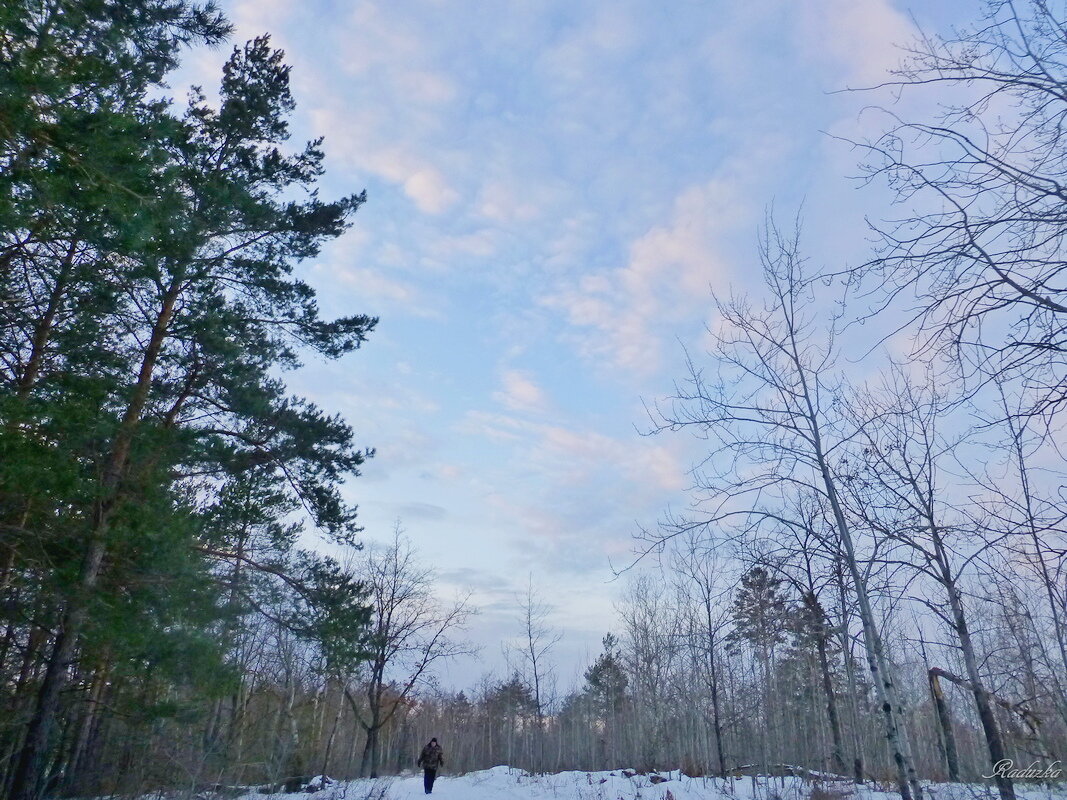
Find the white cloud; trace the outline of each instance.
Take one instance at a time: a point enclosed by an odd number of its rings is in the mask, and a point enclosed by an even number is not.
[[[367,268],[354,266],[338,266],[333,269],[335,277],[353,289],[358,296],[382,298],[407,305],[413,305],[418,294],[412,285],[389,278],[375,270]]]
[[[900,47],[908,44],[915,36],[915,28],[905,15],[894,8],[889,0],[804,0],[799,7],[800,12],[798,34],[802,51],[814,61],[828,62],[842,72],[847,83],[854,87],[879,84],[889,78],[888,72],[899,64],[903,54]]]
[[[420,284],[402,270],[407,261],[403,252],[369,236],[363,227],[357,227],[326,247],[321,257],[311,268],[316,284],[323,293],[321,302],[333,313],[350,313],[353,308],[372,315],[391,316],[398,308],[411,315],[424,318],[439,318],[441,303],[429,297],[424,284]]]
[[[400,188],[423,214],[438,215],[453,208],[461,196],[454,184],[456,154],[438,140],[448,126],[450,108],[462,94],[420,26],[420,20],[372,2],[357,2],[347,16],[339,16],[323,39],[337,50],[335,66],[342,74],[340,82],[337,74],[321,69],[314,83],[311,117],[315,131],[325,134],[330,154],[355,171],[374,175]]]
[[[405,194],[414,201],[418,208],[425,213],[434,214],[439,214],[449,209],[459,198],[459,194],[451,188],[445,178],[437,169],[430,167],[424,167],[404,180],[403,186]]]
[[[710,310],[709,288],[747,283],[759,210],[777,194],[784,209],[817,184],[849,172],[852,162],[831,163],[816,136],[843,113],[844,97],[827,98],[820,90],[879,81],[911,28],[886,0],[758,0],[737,4],[688,4],[669,13],[651,2],[482,4],[471,14],[434,0],[296,4],[295,0],[234,0],[243,36],[273,29],[290,55],[298,107],[294,130],[325,135],[328,162],[324,196],[367,186],[370,201],[344,239],[320,258],[323,309],[375,313],[384,320],[370,348],[320,389],[350,382],[353,398],[340,405],[380,454],[365,469],[378,502],[416,499],[446,507],[455,525],[473,508],[463,535],[480,544],[497,540],[568,570],[603,566],[603,553],[628,551],[635,518],[648,523],[687,484],[685,443],[633,434],[633,389],[655,394],[666,388],[659,374],[677,334],[691,343]],[[546,384],[537,374],[500,365],[556,362],[559,373],[576,366],[568,344],[604,370],[606,381]],[[849,198],[825,206],[824,239],[862,237],[862,216]],[[489,385],[497,412],[465,413],[467,388]],[[495,552],[465,540],[447,559],[487,564]],[[221,51],[202,59],[215,84]],[[553,419],[564,407],[583,417]],[[448,363],[449,382],[435,374]]]
[[[621,439],[590,430],[581,430],[556,424],[529,421],[505,414],[469,412],[462,427],[464,432],[476,434],[497,442],[509,442],[524,451],[523,463],[533,465],[554,484],[570,489],[601,480],[613,482],[624,479],[631,487],[628,497],[679,491],[685,487],[685,473],[680,456],[670,444],[658,441],[654,443],[635,434],[633,439]]]
[[[285,29],[285,24],[295,9],[296,3],[292,0],[243,0],[232,5],[228,11],[228,15],[236,27],[236,38],[251,37],[270,31],[277,47],[279,41],[278,34]]]
[[[640,236],[630,244],[628,263],[619,269],[585,275],[564,288],[540,298],[544,305],[564,311],[570,324],[584,330],[580,340],[583,353],[591,358],[605,358],[618,367],[647,375],[659,369],[663,332],[675,328],[681,317],[708,304],[710,287],[722,288],[731,276],[729,266],[717,247],[716,237],[732,232],[746,214],[734,180],[718,178],[687,189],[677,197],[670,220]]]
[[[556,78],[577,84],[586,83],[591,73],[603,67],[603,60],[624,55],[640,41],[640,35],[633,20],[618,3],[605,7],[601,7],[580,26],[558,40],[542,57],[541,61]]]
[[[535,383],[529,373],[518,370],[510,369],[504,371],[501,377],[503,388],[493,395],[494,400],[502,404],[507,408],[514,411],[542,414],[548,407],[548,399],[542,388]]]
[[[435,476],[442,480],[449,481],[455,481],[460,479],[464,474],[462,469],[459,465],[445,463],[437,465],[434,471]]]
[[[445,235],[434,238],[432,247],[435,252],[443,256],[473,256],[479,258],[483,258],[493,255],[497,249],[498,232],[489,227],[469,233],[454,235]]]
[[[517,181],[504,181],[492,179],[484,183],[477,201],[478,212],[487,219],[499,222],[524,222],[532,220],[540,216],[542,210],[539,204],[531,200],[529,191],[518,191],[515,185]]]

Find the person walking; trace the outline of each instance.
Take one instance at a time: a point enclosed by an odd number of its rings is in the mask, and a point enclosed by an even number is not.
[[[436,738],[432,738],[423,749],[416,764],[424,769],[424,788],[426,794],[431,794],[437,771],[443,764],[443,752]]]

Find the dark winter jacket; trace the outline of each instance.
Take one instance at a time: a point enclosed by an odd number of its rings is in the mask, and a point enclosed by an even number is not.
[[[418,766],[427,769],[437,769],[443,765],[443,752],[440,746],[434,743],[426,744],[418,759]]]

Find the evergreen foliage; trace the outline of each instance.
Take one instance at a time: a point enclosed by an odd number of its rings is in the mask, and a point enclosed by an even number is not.
[[[219,44],[231,28],[215,7],[178,0],[63,2],[6,3],[0,13],[0,621],[4,629],[0,661],[0,783],[8,797],[31,800],[45,790],[112,791],[129,780],[86,768],[101,737],[145,733],[160,721],[221,718],[221,703],[243,693],[240,663],[254,619],[270,618],[332,662],[363,659],[368,597],[358,578],[329,558],[295,549],[298,537],[309,524],[342,545],[355,545],[360,528],[339,487],[368,458],[345,421],[288,392],[279,374],[298,367],[303,352],[336,359],[361,346],[377,321],[362,314],[324,320],[312,289],[293,270],[344,231],[365,194],[323,201],[314,186],[323,173],[321,139],[290,149],[287,117],[294,108],[287,65],[265,36],[235,48],[223,71],[216,105],[194,88],[184,109],[159,98],[162,82],[190,44]],[[241,710],[231,699],[231,728]]]
[[[604,719],[609,719],[622,713],[626,706],[628,679],[623,669],[621,653],[618,648],[618,640],[609,632],[602,640],[603,651],[585,672],[584,676],[587,686],[585,691],[591,701],[594,712]]]
[[[728,640],[736,645],[743,641],[757,648],[766,659],[774,648],[785,641],[790,619],[789,607],[781,586],[782,581],[772,576],[767,569],[761,566],[754,566],[742,576],[731,609],[734,626]]]

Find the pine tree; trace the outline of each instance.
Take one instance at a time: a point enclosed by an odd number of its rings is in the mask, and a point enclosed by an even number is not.
[[[772,576],[764,567],[754,566],[742,576],[731,610],[734,626],[728,638],[733,643],[747,642],[757,648],[763,658],[768,661],[774,648],[785,641],[790,619],[786,597],[781,588],[782,581]]]
[[[602,643],[603,651],[585,672],[584,677],[587,684],[586,692],[593,702],[593,707],[603,719],[609,719],[621,713],[626,703],[628,680],[622,666],[622,659],[617,640],[613,634],[609,633],[603,637]]]
[[[176,62],[177,50],[190,39],[216,41],[228,28],[213,10],[169,2],[88,5],[63,19],[57,3],[21,18],[3,15],[9,56],[2,80],[22,91],[27,110],[0,109],[0,157],[8,167],[0,191],[2,280],[0,464],[3,591],[17,602],[7,630],[26,629],[46,667],[32,700],[21,681],[13,698],[27,716],[21,748],[10,777],[10,796],[24,800],[36,797],[66,683],[90,655],[135,660],[116,619],[107,620],[102,610],[121,608],[133,631],[149,612],[163,641],[211,624],[197,612],[181,623],[180,608],[218,609],[212,594],[219,572],[256,563],[224,548],[199,520],[220,489],[252,470],[285,489],[281,498],[259,497],[260,512],[281,520],[280,507],[299,505],[314,525],[343,542],[355,541],[355,511],[342,501],[338,486],[369,454],[354,447],[350,426],[286,392],[277,370],[295,368],[304,349],[335,358],[359,346],[376,321],[363,316],[321,320],[312,288],[291,275],[293,264],[316,255],[322,242],[340,234],[365,197],[360,194],[325,203],[313,191],[324,157],[317,140],[289,155],[283,151],[292,103],[287,65],[264,37],[237,48],[224,69],[218,109],[195,91],[184,115],[145,95]],[[366,616],[360,587],[327,561],[304,558],[295,585],[315,608],[319,633],[351,625],[357,632]],[[66,23],[94,24],[100,42],[77,39],[91,56],[72,58],[67,85],[33,86],[34,71],[63,58],[63,46],[50,39]],[[41,609],[28,630],[18,619],[31,602]],[[160,579],[168,592],[138,591]],[[346,658],[359,653],[357,634]],[[70,110],[59,100],[80,97]]]
[[[727,640],[736,647],[745,642],[752,646],[760,667],[761,690],[758,695],[761,708],[760,718],[762,725],[760,737],[763,763],[765,772],[769,769],[771,741],[777,731],[771,729],[770,719],[776,707],[773,665],[776,647],[785,641],[788,622],[788,606],[786,598],[781,589],[781,580],[774,577],[764,567],[754,566],[743,575],[731,608],[733,627]]]
[[[622,666],[622,656],[615,636],[609,632],[602,640],[603,651],[584,673],[586,684],[584,692],[593,715],[593,725],[603,732],[603,751],[600,758],[606,758],[609,764],[616,764],[621,752],[621,728],[630,704],[627,692],[629,680]]]

